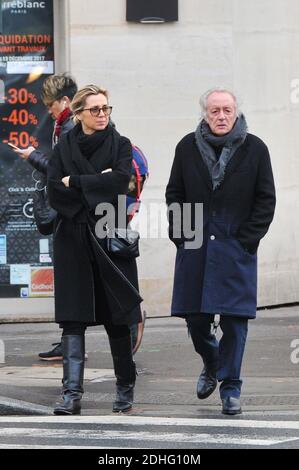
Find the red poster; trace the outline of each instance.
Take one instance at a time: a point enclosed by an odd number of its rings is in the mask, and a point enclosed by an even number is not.
[[[54,275],[52,267],[39,267],[35,268],[31,267],[31,278],[30,289],[29,293],[30,297],[41,296],[54,296]]]

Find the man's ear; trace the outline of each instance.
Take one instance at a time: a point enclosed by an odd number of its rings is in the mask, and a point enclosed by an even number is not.
[[[66,105],[67,106],[71,105],[70,104],[70,100],[67,96],[63,96],[62,99],[63,101]]]

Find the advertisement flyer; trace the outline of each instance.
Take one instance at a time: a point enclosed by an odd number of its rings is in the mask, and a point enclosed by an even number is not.
[[[52,249],[51,238],[40,235],[36,228],[33,215],[34,190],[44,184],[42,176],[31,167],[29,163],[16,154],[7,143],[10,143],[22,149],[32,146],[47,154],[51,153],[51,137],[53,129],[53,123],[40,97],[42,84],[46,77],[54,72],[53,15],[53,0],[32,2],[19,0],[13,1],[0,1],[0,203],[0,297],[23,297],[31,294],[31,268],[48,267],[52,270]],[[43,290],[43,295],[53,295],[53,291],[48,287]]]

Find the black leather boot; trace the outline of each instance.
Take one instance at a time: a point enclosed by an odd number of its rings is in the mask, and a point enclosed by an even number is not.
[[[235,397],[229,397],[229,396],[222,399],[222,412],[223,414],[232,415],[241,414],[242,412],[241,406],[240,403],[240,399]]]
[[[212,369],[205,366],[202,371],[199,377],[197,385],[197,395],[199,399],[204,399],[208,397],[213,393],[217,386],[216,371]]]
[[[113,406],[113,412],[127,412],[133,407],[134,389],[136,378],[136,368],[134,360],[133,362],[131,335],[116,339],[109,337],[110,344],[116,379],[116,397]]]
[[[55,415],[76,415],[81,413],[81,400],[83,392],[84,358],[84,335],[67,335],[62,337],[63,363],[63,381],[62,402],[55,407],[54,412]]]

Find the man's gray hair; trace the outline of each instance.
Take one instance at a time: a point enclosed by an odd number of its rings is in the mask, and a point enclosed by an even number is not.
[[[210,95],[215,92],[222,92],[229,93],[233,98],[235,102],[236,108],[237,118],[241,113],[240,107],[239,105],[239,101],[236,95],[230,90],[226,88],[222,87],[214,87],[205,92],[200,98],[200,102],[199,100],[201,111],[201,116],[204,120],[206,118],[207,104],[207,100]]]

